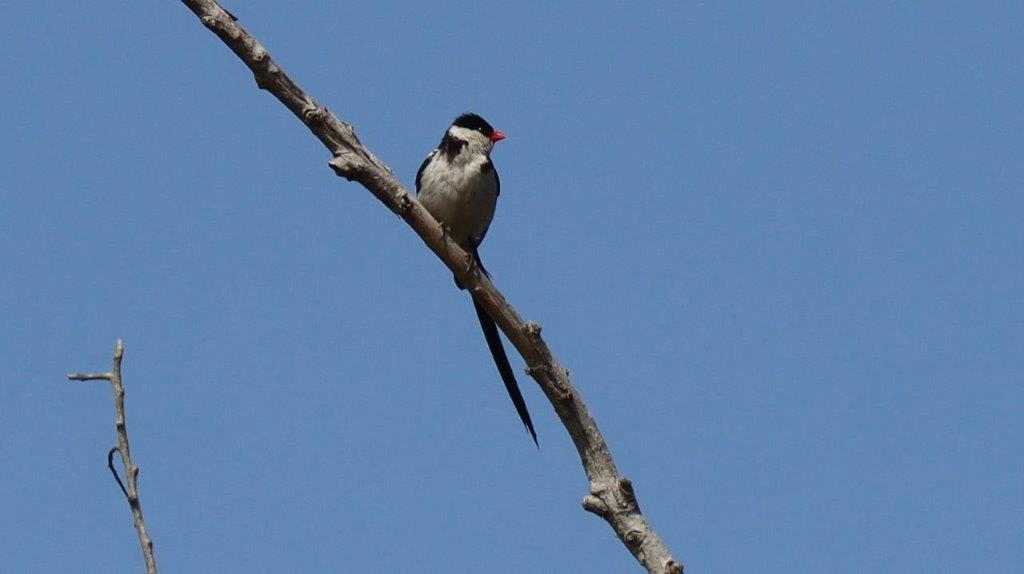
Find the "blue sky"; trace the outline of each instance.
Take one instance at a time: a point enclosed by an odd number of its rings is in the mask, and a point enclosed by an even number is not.
[[[1024,570],[1024,371],[1022,229],[1024,49],[1020,3],[803,4],[563,4],[474,2],[451,5],[260,1],[226,4],[304,89],[356,127],[362,140],[410,186],[419,163],[458,112],[478,111],[509,136],[493,153],[503,184],[499,212],[481,252],[499,287],[527,319],[536,320],[587,401],[651,522],[690,572],[1008,572]],[[65,381],[69,370],[107,370],[115,338],[124,338],[128,415],[144,505],[160,566],[166,572],[467,572],[617,572],[638,570],[606,524],[579,509],[587,484],[568,437],[534,383],[521,376],[542,446],[536,451],[501,386],[465,294],[410,230],[362,189],[332,175],[325,150],[180,3],[168,1],[105,8],[69,2],[6,3],[0,10],[0,42],[6,57],[0,186],[0,352],[2,563],[11,572],[125,572],[142,570],[128,508],[105,468],[104,453],[115,440],[109,388]]]

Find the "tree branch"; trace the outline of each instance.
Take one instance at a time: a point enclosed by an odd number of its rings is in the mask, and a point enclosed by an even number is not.
[[[157,570],[153,550],[153,542],[148,533],[142,511],[138,492],[137,481],[139,470],[132,462],[125,420],[124,391],[121,374],[121,365],[124,353],[124,344],[119,338],[116,343],[113,361],[113,371],[108,373],[73,373],[66,375],[69,380],[80,381],[105,380],[110,381],[114,392],[116,418],[115,423],[118,439],[118,444],[110,449],[107,456],[108,466],[129,503],[134,521],[134,525],[138,535],[146,567],[147,574],[156,574]],[[119,477],[113,465],[113,454],[119,452],[125,473],[126,486]]]
[[[683,569],[641,513],[630,481],[619,474],[608,447],[580,395],[570,381],[568,371],[559,363],[542,338],[540,324],[525,322],[477,266],[469,265],[470,256],[445,234],[436,220],[408,193],[389,168],[361,144],[352,127],[318,104],[281,70],[261,44],[245,30],[214,0],[181,0],[207,28],[220,38],[254,74],[258,87],[271,93],[307,126],[333,155],[329,165],[338,175],[359,183],[412,227],[426,245],[459,279],[488,312],[526,362],[528,371],[545,393],[573,440],[590,484],[590,492],[583,500],[583,507],[606,520],[636,559],[651,573],[679,574]]]

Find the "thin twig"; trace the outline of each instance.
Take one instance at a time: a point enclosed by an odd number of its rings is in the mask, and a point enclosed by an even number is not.
[[[479,268],[465,264],[469,257],[402,185],[387,166],[361,144],[352,127],[318,104],[281,70],[262,45],[243,28],[214,0],[181,0],[203,23],[228,46],[254,74],[258,87],[271,93],[307,126],[333,155],[329,165],[338,175],[359,183],[404,220],[472,293],[500,327],[528,365],[527,371],[536,381],[550,401],[573,441],[590,484],[590,492],[583,500],[583,507],[606,520],[636,559],[651,573],[678,574],[684,570],[641,513],[631,482],[619,474],[608,447],[581,396],[571,383],[568,372],[557,360],[540,335],[541,329],[537,323],[526,323]]]
[[[115,424],[119,443],[110,449],[107,456],[108,466],[129,503],[145,562],[147,574],[156,574],[157,569],[153,552],[153,542],[148,533],[142,512],[137,483],[139,468],[132,463],[125,420],[124,391],[121,373],[121,365],[124,353],[124,344],[119,338],[115,346],[112,372],[98,374],[72,373],[67,376],[69,380],[81,381],[100,380],[110,380],[114,394],[116,419]],[[115,452],[119,453],[124,470],[127,487],[118,475],[113,463],[113,456]]]

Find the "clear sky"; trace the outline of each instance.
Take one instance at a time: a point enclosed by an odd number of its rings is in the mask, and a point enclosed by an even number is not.
[[[482,253],[499,287],[527,319],[536,320],[590,406],[649,519],[690,572],[1024,572],[1024,231],[1024,40],[1022,3],[741,4],[468,2],[443,8],[404,2],[238,2],[226,4],[308,92],[356,127],[362,140],[410,186],[420,162],[458,112],[477,111],[509,136],[493,152],[504,192]],[[588,487],[569,438],[533,381],[520,376],[541,442],[538,452],[521,426],[491,361],[467,296],[412,232],[363,189],[334,176],[325,150],[179,1],[125,3],[7,2],[0,8],[0,43],[5,59],[0,137],[0,435],[0,565],[5,572],[130,572],[143,570],[128,508],[104,464],[114,437],[111,393],[104,383],[67,383],[69,370],[108,370],[115,338],[124,338],[129,427],[158,564],[164,572],[638,572],[607,524],[579,508]]]

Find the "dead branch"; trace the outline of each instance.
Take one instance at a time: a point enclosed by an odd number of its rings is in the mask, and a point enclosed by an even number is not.
[[[334,157],[328,164],[338,175],[361,184],[413,228],[422,240],[486,309],[526,362],[528,372],[543,390],[574,442],[590,485],[590,493],[583,498],[583,507],[606,520],[636,559],[651,573],[678,574],[684,570],[641,513],[631,482],[619,474],[607,445],[579,393],[571,383],[568,372],[557,360],[542,338],[540,324],[525,322],[486,276],[476,266],[468,265],[469,256],[445,234],[438,223],[402,185],[387,166],[361,144],[353,128],[311,98],[272,59],[266,49],[214,0],[182,0],[207,28],[220,38],[254,74],[258,87],[271,93],[308,127]]]
[[[142,512],[137,483],[139,468],[132,462],[126,426],[124,399],[125,391],[122,383],[121,366],[124,353],[124,344],[119,338],[116,343],[113,361],[113,371],[106,373],[73,373],[66,375],[69,380],[80,381],[105,380],[111,383],[115,401],[115,423],[118,440],[118,444],[110,449],[107,458],[109,468],[125,496],[130,506],[148,574],[156,574],[157,570],[153,550],[153,542],[148,533]],[[115,452],[119,453],[125,474],[125,483],[120,479],[113,464],[113,456]]]

